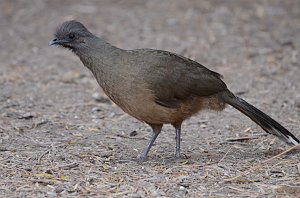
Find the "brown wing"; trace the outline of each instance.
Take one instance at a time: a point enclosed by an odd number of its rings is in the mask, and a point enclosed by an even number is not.
[[[145,81],[153,91],[156,97],[156,103],[169,108],[175,108],[179,106],[181,102],[192,96],[210,96],[227,89],[226,84],[221,80],[222,76],[219,74],[208,69],[202,65],[192,60],[176,54],[165,51],[144,49],[140,51],[148,51],[147,56],[149,55],[146,67],[143,68],[147,75],[143,75]]]

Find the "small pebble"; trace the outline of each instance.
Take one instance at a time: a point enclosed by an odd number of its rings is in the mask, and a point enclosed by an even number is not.
[[[296,101],[294,103],[295,107],[299,109],[300,109],[300,98],[296,99]]]
[[[130,137],[136,136],[138,134],[137,131],[133,131],[130,133]]]
[[[96,100],[95,101],[102,103],[106,103],[110,104],[111,103],[109,99],[108,98],[103,96],[97,92],[93,94],[92,93],[92,98]]]
[[[143,197],[138,194],[138,193],[134,193],[127,196],[130,198],[140,198]]]
[[[101,110],[101,108],[97,107],[93,107],[91,111],[94,113],[95,112],[100,112]]]
[[[65,190],[61,187],[57,187],[55,190],[55,193],[59,193],[58,194],[63,192]]]
[[[19,115],[19,119],[31,119],[35,117],[36,117],[36,115],[32,113],[28,113],[30,112],[24,114],[20,116]]]

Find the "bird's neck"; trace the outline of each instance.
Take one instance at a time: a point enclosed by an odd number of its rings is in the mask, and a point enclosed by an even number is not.
[[[120,49],[112,45],[104,40],[97,37],[93,37],[86,40],[85,46],[82,46],[78,49],[73,49],[73,51],[80,59],[84,59],[94,57],[94,56],[99,57],[104,57],[109,55],[114,51]]]
[[[117,72],[120,68],[120,62],[121,58],[126,52],[126,50],[121,49],[114,46],[101,39],[97,38],[92,40],[89,44],[87,48],[78,51],[74,51],[79,57],[83,64],[89,69],[90,69],[93,74],[101,86],[107,93],[109,95],[113,88],[114,83],[118,78],[118,72]]]
[[[81,60],[86,67],[93,71],[96,67],[99,69],[112,66],[115,64],[115,60],[119,55],[120,54],[126,50],[124,50],[116,47],[112,45],[104,40],[97,37],[95,37],[88,40],[87,39],[86,47],[81,47],[80,49],[76,49],[73,51]]]

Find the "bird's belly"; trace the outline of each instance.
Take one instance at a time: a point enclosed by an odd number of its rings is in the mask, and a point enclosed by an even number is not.
[[[156,124],[166,124],[170,123],[173,124],[180,123],[198,112],[203,109],[207,109],[220,110],[224,109],[225,104],[221,102],[215,97],[196,97],[190,98],[182,102],[179,106],[175,108],[171,108],[165,107],[160,105],[155,102],[155,97],[152,91],[148,89],[136,89],[132,91],[127,90],[130,92],[124,95],[117,97],[111,99],[125,112],[139,120],[147,123]]]
[[[173,119],[171,118],[174,113],[175,113],[175,109],[170,109],[156,104],[154,95],[150,90],[146,89],[138,89],[133,90],[127,90],[129,91],[125,94],[119,95],[114,94],[111,96],[109,96],[113,101],[115,103],[125,112],[139,120],[144,122],[156,124],[171,123]]]

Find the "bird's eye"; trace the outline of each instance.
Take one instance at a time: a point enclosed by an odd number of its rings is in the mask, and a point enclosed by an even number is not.
[[[73,33],[71,33],[68,35],[70,39],[74,39],[75,38],[75,34]]]

